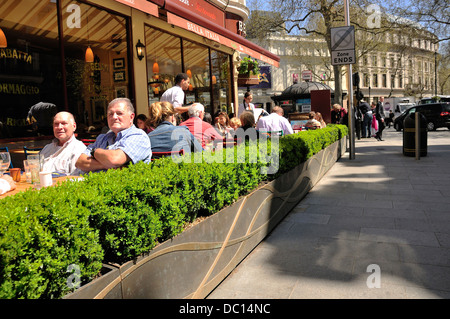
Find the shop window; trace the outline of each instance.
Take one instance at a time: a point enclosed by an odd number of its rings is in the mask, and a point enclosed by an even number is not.
[[[45,135],[53,135],[52,126],[52,116],[60,109],[64,109],[61,62],[59,47],[57,12],[56,4],[49,1],[19,0],[5,0],[0,2],[0,27],[4,32],[7,39],[7,47],[0,50],[0,138],[6,138]]]
[[[190,41],[183,40],[183,56],[185,73],[187,73],[190,78],[190,85],[188,90],[186,93],[186,104],[198,102],[204,105],[207,112],[212,112],[210,88],[210,72],[209,49],[206,47]]]
[[[146,57],[147,69],[149,101],[149,105],[159,100],[163,92],[174,85],[175,85],[174,80],[176,75],[182,72],[181,43],[181,38],[159,30],[146,25],[145,29]]]
[[[211,80],[213,96],[213,108],[214,112],[220,111],[224,111],[228,114],[233,113],[234,110],[231,107],[231,81],[230,60],[230,56],[226,54],[213,50],[211,50],[212,78]]]
[[[147,73],[149,100],[149,104],[160,100],[161,95],[168,89],[175,85],[174,80],[176,75],[182,72],[187,73],[190,78],[190,86],[186,93],[185,103],[190,104],[195,102],[199,102],[205,106],[205,111],[213,115],[218,111],[223,109],[231,113],[232,83],[230,68],[230,55],[210,49],[206,46],[179,37],[147,25],[146,24],[145,31]]]
[[[63,29],[59,30],[56,1],[6,0],[0,3],[1,18],[0,26],[7,36],[8,47],[0,49],[0,120],[3,124],[0,137],[15,137],[45,135],[53,135],[51,118],[57,111],[68,110],[75,115],[80,133],[83,133],[83,128],[94,127],[94,131],[102,127],[108,102],[118,96],[129,96],[129,85],[127,35],[127,19],[114,14],[77,1],[61,0],[61,25]],[[93,62],[85,62],[86,49],[89,45],[93,52]],[[59,38],[60,30],[63,35],[63,42]]]
[[[62,13],[66,77],[68,102],[70,110],[77,116],[77,122],[83,125],[86,129],[90,127],[89,131],[99,131],[106,123],[106,111],[108,103],[116,97],[130,97],[129,82],[130,74],[129,69],[127,30],[127,22],[126,18],[92,6],[76,1],[62,0]],[[93,50],[93,62],[87,62],[86,57],[86,51],[89,47]],[[80,134],[87,131],[80,128]]]

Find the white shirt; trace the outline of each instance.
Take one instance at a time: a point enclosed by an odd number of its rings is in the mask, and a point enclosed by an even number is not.
[[[42,171],[48,171],[62,173],[68,175],[79,175],[80,171],[74,166],[78,158],[83,152],[87,147],[73,135],[62,147],[58,145],[59,140],[55,139],[51,142],[53,143],[48,144],[41,150],[40,155],[44,156]]]
[[[180,86],[176,85],[171,88],[165,91],[161,97],[160,102],[170,102],[173,106],[175,108],[183,106],[185,94],[183,90]]]
[[[239,104],[238,112],[238,116],[240,116],[244,111],[249,110],[254,112],[255,111],[255,107],[253,103],[245,103],[245,107],[244,108],[244,104]],[[255,120],[257,119],[256,117]]]
[[[274,131],[278,131],[282,130],[283,131],[283,135],[293,134],[293,130],[291,125],[288,120],[284,117],[276,113],[271,113],[270,115],[266,116],[260,118],[257,124],[257,130],[262,131],[269,131],[273,132]]]

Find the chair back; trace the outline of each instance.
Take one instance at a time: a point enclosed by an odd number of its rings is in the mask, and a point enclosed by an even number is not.
[[[284,135],[284,131],[282,130],[278,130],[280,131],[259,131],[260,134],[267,135],[269,137],[275,136],[282,137]]]
[[[80,141],[84,143],[84,145],[88,146],[89,145],[95,142],[97,140],[95,139],[81,139]]]
[[[30,147],[24,146],[23,149],[24,149],[25,159],[28,159],[28,155],[39,154],[39,153],[42,149],[42,147],[28,148]]]

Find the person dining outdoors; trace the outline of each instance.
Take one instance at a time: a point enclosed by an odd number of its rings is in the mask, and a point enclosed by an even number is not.
[[[315,119],[315,113],[314,111],[310,111],[308,115],[309,120],[306,122],[305,127],[308,129],[320,129],[321,127],[321,123]]]
[[[323,118],[321,113],[320,112],[316,112],[315,114],[315,118],[319,123],[320,121],[321,127],[321,128],[325,128],[326,126],[326,124]]]
[[[186,126],[189,130],[200,143],[203,149],[207,143],[213,140],[222,140],[223,138],[221,134],[219,134],[213,126],[205,121],[204,120],[204,113],[205,115],[204,106],[200,103],[195,103],[190,106],[188,111],[189,119],[179,124],[179,126]]]
[[[278,106],[274,106],[270,115],[261,117],[257,123],[256,128],[261,132],[270,132],[283,131],[283,135],[293,134],[293,130],[291,125],[288,120],[284,116],[284,109]]]
[[[15,189],[16,189],[16,184],[11,176],[7,175],[2,175],[4,176],[0,176],[0,195],[4,194]]]
[[[217,121],[215,125],[215,130],[216,128],[217,132],[221,134],[222,138],[230,138],[232,137],[230,133],[232,129],[230,125],[230,121],[228,116],[226,112],[219,112],[217,115]]]
[[[109,103],[107,110],[107,114],[108,126],[110,130],[108,133],[99,135],[94,143],[89,145],[83,153],[81,154],[76,163],[76,167],[85,172],[106,170],[112,168],[118,168],[126,165],[131,162],[134,164],[141,161],[149,164],[152,155],[150,141],[147,135],[143,130],[136,127],[133,123],[135,115],[134,107],[128,98],[116,98]]]
[[[231,132],[230,130],[230,134],[234,135],[234,131],[235,133],[237,129],[241,126],[241,122],[239,118],[235,117],[234,117],[230,119],[230,126],[232,130]]]
[[[148,117],[144,114],[139,114],[136,118],[136,126],[141,129],[148,134],[152,129],[148,127],[145,125],[147,118]]]
[[[187,126],[176,126],[176,118],[177,112],[171,103],[167,102],[155,102],[149,106],[149,117],[146,124],[156,128],[148,134],[151,144],[152,152],[169,152],[183,149],[185,153],[196,152],[201,152],[203,148],[194,136],[189,130]]]
[[[239,118],[241,122],[241,126],[240,128],[244,130],[245,134],[245,141],[258,139],[259,135],[259,133],[255,128],[255,121],[254,117],[253,112],[249,111],[244,111],[240,116]],[[239,128],[237,132],[238,133],[239,133]]]
[[[53,131],[55,138],[52,142],[48,144],[41,150],[40,154],[43,158],[42,171],[49,171],[54,173],[58,173],[66,175],[79,175],[80,171],[75,166],[77,160],[86,148],[83,142],[82,142],[75,137],[74,133],[77,127],[74,117],[71,113],[63,111],[56,114],[53,119]]]
[[[341,124],[348,125],[348,117],[347,110],[339,104],[333,104],[331,112],[331,123],[334,124]]]

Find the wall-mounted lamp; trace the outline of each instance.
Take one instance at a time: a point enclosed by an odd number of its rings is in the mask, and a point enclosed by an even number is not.
[[[0,27],[0,48],[6,48],[7,46],[7,40],[5,35],[2,29]]]
[[[139,39],[136,45],[136,50],[138,59],[141,60],[143,59],[145,54],[144,53],[145,48],[144,44],[141,43]]]

